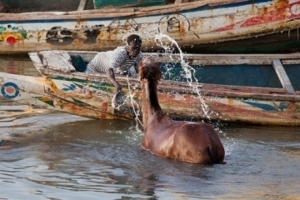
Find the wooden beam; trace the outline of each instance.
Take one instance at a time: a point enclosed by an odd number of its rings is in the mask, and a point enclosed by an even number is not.
[[[179,7],[176,3],[173,4],[157,6],[142,7],[136,8],[105,8],[89,10],[78,11],[58,12],[37,12],[15,13],[0,13],[0,20],[11,20],[15,21],[34,20],[40,20],[44,19],[48,20],[57,19],[61,20],[68,19],[76,19],[80,18],[81,19],[97,18],[126,17],[132,16],[137,17],[141,17],[151,15],[161,14],[165,14],[166,10],[178,12],[199,7],[204,6],[208,4],[209,0],[205,0],[203,1],[199,1],[186,3],[182,3]]]
[[[6,105],[8,106],[0,106],[0,111],[27,111],[31,109],[31,107],[27,105],[16,105],[12,106]]]
[[[246,68],[248,64],[249,65],[272,65],[274,59],[281,59],[283,64],[300,64],[300,53],[295,53],[293,54],[184,54],[183,59],[192,65],[210,66],[213,65],[245,65]],[[163,62],[170,62],[170,57],[172,57],[172,62],[181,62],[181,55],[177,54],[164,54],[152,53],[144,52],[144,56],[149,55],[153,57],[156,61]]]
[[[88,0],[81,0],[79,5],[77,11],[83,11],[85,8],[87,1]]]
[[[175,4],[177,4],[186,3],[190,1],[188,0],[175,0]]]
[[[274,69],[275,70],[280,81],[283,87],[284,88],[285,88],[288,94],[296,94],[292,85],[280,60],[278,59],[274,59],[272,64]]]

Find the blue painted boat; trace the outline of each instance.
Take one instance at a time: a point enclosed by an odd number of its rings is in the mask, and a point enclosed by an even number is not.
[[[300,81],[297,77],[300,72],[300,54],[221,54],[217,55],[211,54],[186,54],[182,55],[171,54],[144,53],[153,56],[156,61],[161,63],[161,69],[163,73],[163,77],[158,86],[158,98],[162,107],[171,117],[184,120],[218,120],[226,122],[235,122],[268,125],[300,126]],[[122,86],[126,99],[120,106],[114,107],[111,101],[114,95],[114,87],[107,79],[105,74],[87,74],[75,71],[74,64],[74,58],[80,56],[85,64],[95,56],[96,52],[76,51],[44,51],[30,53],[30,58],[42,77],[33,77],[0,73],[0,82],[1,96],[9,101],[15,101],[24,104],[67,112],[78,115],[100,119],[137,119],[141,117],[141,91],[139,79],[122,76],[116,76]]]
[[[76,11],[67,10],[72,7],[67,5],[67,0],[62,0],[63,7],[57,11],[29,12],[20,12],[16,9],[15,13],[0,13],[0,54],[9,54],[26,53],[31,51],[54,50],[89,50],[102,51],[111,49],[124,44],[125,37],[133,33],[139,34],[143,39],[143,51],[152,51],[165,50],[164,46],[168,46],[168,51],[178,52],[178,48],[173,42],[162,36],[166,35],[174,40],[184,52],[192,53],[287,53],[299,51],[300,43],[299,37],[300,15],[299,8],[300,0],[206,0],[195,0],[191,1],[181,0],[163,0],[151,1],[156,4],[151,6],[148,0],[138,1],[129,0],[125,1],[105,1],[95,0],[92,4],[87,0],[81,0]],[[46,4],[45,9],[50,7],[49,1],[35,0]],[[21,1],[14,0],[8,2]]]

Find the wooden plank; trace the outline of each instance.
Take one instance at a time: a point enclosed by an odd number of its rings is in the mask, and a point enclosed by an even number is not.
[[[181,4],[183,1],[184,0],[175,0],[175,4]]]
[[[272,65],[274,59],[281,59],[284,65],[296,64],[300,64],[300,53],[296,53],[292,54],[247,54],[249,55],[243,54],[240,55],[236,54],[218,54],[220,55],[212,54],[184,54],[184,60],[192,65],[203,67],[214,65],[229,65],[227,66],[236,65],[241,65],[245,67],[249,65],[261,65],[262,67],[268,65]],[[144,52],[143,55],[146,56],[152,56],[156,61],[166,63],[170,62],[170,56],[172,59],[172,63],[180,62],[180,55],[176,54],[161,54]],[[85,62],[89,62],[98,52],[92,51],[68,51],[69,55],[80,55]],[[40,58],[34,52],[29,54],[37,69],[44,69],[40,65],[38,66],[40,62]]]
[[[77,10],[79,11],[83,11],[85,8],[87,1],[88,0],[81,0],[79,6]]]
[[[212,6],[224,5],[226,4],[235,3],[246,2],[250,0],[210,0],[210,3],[207,5]]]
[[[0,116],[0,122],[8,122],[13,121],[18,118],[15,117],[10,117],[9,115],[5,115],[4,118],[1,114]]]
[[[273,60],[280,58],[283,63],[291,63],[291,64],[300,62],[300,53],[292,53],[288,54],[183,54],[184,60],[191,60],[196,63],[198,59],[200,61],[207,60],[206,62],[223,63],[219,60],[228,60],[229,65],[231,61],[235,61],[230,65],[237,63],[254,64],[252,63],[263,64],[269,64],[271,65]],[[172,58],[172,62],[180,62],[181,54],[155,53],[143,52],[143,56],[151,56],[157,61],[163,62],[170,61],[170,58]],[[71,50],[67,52],[71,55],[79,55],[88,60],[94,57],[99,51],[77,51]],[[247,63],[248,60],[251,63]]]
[[[280,60],[278,59],[274,59],[273,62],[273,67],[276,72],[279,79],[283,87],[284,88],[285,88],[288,94],[296,94],[292,85]]]
[[[32,60],[33,64],[40,73],[42,72],[40,70],[44,68],[43,64],[42,63],[41,59],[38,54],[38,52],[30,52],[29,55],[30,59]]]
[[[27,105],[15,105],[13,106],[0,106],[0,111],[27,111],[31,109],[31,107]]]
[[[285,89],[281,88],[271,88],[265,87],[263,88],[259,87],[239,86],[223,85],[209,84],[205,83],[197,86],[200,92],[205,94],[209,96],[223,96],[241,98],[247,97],[248,98],[255,98],[276,100],[293,101],[300,101],[300,95],[291,95],[286,93]],[[159,91],[175,91],[178,93],[183,93],[194,94],[195,92],[194,88],[183,82],[179,83],[175,81],[167,81],[163,80],[165,81],[161,81],[158,87]],[[87,76],[82,73],[77,72],[73,73],[64,75],[64,77],[80,79],[83,80],[103,82],[107,81],[106,75],[101,73]],[[128,77],[120,76],[116,76],[121,85],[128,85]],[[44,73],[45,74],[56,76],[59,75],[63,75],[58,72],[49,71]],[[130,83],[133,85],[139,85],[139,81],[136,79],[130,79]]]
[[[133,8],[111,9],[107,8],[103,9],[88,10],[80,11],[58,12],[39,12],[17,13],[0,13],[0,20],[12,20],[16,21],[33,20],[40,19],[38,20],[47,19],[45,20],[60,19],[62,20],[67,19],[79,19],[100,18],[121,17],[138,16],[140,17],[158,14],[162,14],[173,12],[178,12],[199,7],[209,4],[209,0],[204,0],[204,1],[184,3],[179,8],[177,4],[172,4],[159,6],[141,7]]]
[[[56,50],[52,51],[43,51],[38,54],[42,57],[42,60],[44,68],[46,68],[57,71],[60,71],[64,73],[67,73],[76,71],[75,69],[71,63],[71,58],[67,52],[65,51],[59,51]]]
[[[0,128],[10,127],[19,126],[20,126],[27,124],[23,122],[24,123],[19,123],[17,124],[13,121],[10,120],[10,121],[3,123],[5,122],[0,123]]]
[[[244,65],[242,64],[249,65],[272,65],[274,59],[281,59],[284,64],[300,64],[300,53],[296,53],[292,54],[184,54],[183,59],[192,65],[203,65],[201,66],[210,65]],[[146,53],[145,51],[144,56],[149,55],[153,57],[156,61],[161,62],[170,62],[170,58],[172,58],[172,62],[181,62],[180,57],[182,56],[178,54],[168,54]]]

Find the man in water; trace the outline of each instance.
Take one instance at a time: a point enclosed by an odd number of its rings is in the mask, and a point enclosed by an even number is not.
[[[121,91],[121,86],[115,78],[115,73],[123,75],[127,74],[134,77],[137,76],[138,70],[138,63],[142,60],[143,56],[141,49],[142,41],[139,35],[131,34],[133,35],[128,36],[127,41],[127,45],[119,47],[111,51],[104,52],[100,52],[88,63],[87,68],[85,72],[88,73],[106,72],[108,78],[112,82],[116,89],[116,95]]]

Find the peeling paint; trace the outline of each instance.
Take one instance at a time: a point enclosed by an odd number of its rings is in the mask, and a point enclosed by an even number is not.
[[[282,31],[295,30],[300,27],[300,0],[291,1],[285,0],[265,0],[254,3],[250,1],[241,4],[237,3],[230,3],[212,7],[204,5],[202,6],[192,2],[183,4],[180,9],[167,5],[159,7],[166,12],[147,8],[148,12],[142,10],[145,8],[127,9],[123,8],[117,17],[118,8],[114,8],[111,12],[107,9],[94,11],[94,10],[79,12],[58,13],[54,14],[50,12],[34,13],[31,15],[19,15],[10,14],[10,16],[0,15],[2,22],[0,22],[0,53],[13,53],[33,51],[38,51],[46,49],[83,50],[108,50],[124,44],[126,36],[131,33],[135,33],[139,34],[144,38],[143,43],[144,48],[148,50],[154,50],[160,48],[153,39],[158,33],[166,34],[177,41],[180,46],[187,49],[202,50],[204,45],[213,47],[217,45],[235,40],[240,41],[244,41],[251,38],[255,41],[257,37],[270,34],[275,37],[275,33],[281,33]],[[297,46],[293,45],[291,41],[296,37],[289,37],[280,41],[287,46],[288,50],[293,51],[297,50]],[[245,49],[244,43],[240,43],[239,48]],[[8,20],[14,21],[14,23],[8,22]],[[110,16],[106,17],[103,12]],[[282,51],[287,51],[287,49],[282,49]],[[6,48],[9,46],[14,48]]]

